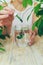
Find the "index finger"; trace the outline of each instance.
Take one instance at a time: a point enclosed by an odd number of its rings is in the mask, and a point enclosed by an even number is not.
[[[8,17],[8,15],[0,15],[0,20],[1,20]]]
[[[13,14],[14,13],[14,9],[10,9],[9,7],[6,7],[3,9],[9,12],[9,14]]]

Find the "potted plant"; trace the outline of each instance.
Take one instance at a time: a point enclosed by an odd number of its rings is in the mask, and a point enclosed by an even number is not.
[[[38,31],[38,35],[41,36],[43,35],[43,1],[41,0],[40,1],[38,0],[39,1],[35,2],[34,7],[33,11],[34,9],[34,14],[33,18],[34,16],[33,20],[34,18],[33,23],[34,21],[32,28],[33,31],[37,26]]]

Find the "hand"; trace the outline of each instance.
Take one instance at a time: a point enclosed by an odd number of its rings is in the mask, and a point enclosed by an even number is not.
[[[11,26],[13,18],[14,18],[13,15],[14,11],[11,9],[7,7],[6,7],[2,10],[0,10],[0,26],[7,26],[8,31],[7,29],[8,33],[10,33]]]
[[[33,32],[32,30],[29,32],[30,36],[30,40],[29,45],[32,46],[30,45],[34,44],[36,34],[38,33],[38,28],[36,26]]]
[[[0,20],[4,19],[5,18],[9,17],[9,15],[11,15],[15,12],[13,10],[7,7],[6,7],[2,10],[0,10]]]
[[[30,31],[29,35],[30,33],[30,41],[29,43],[30,47],[34,42],[35,38],[36,35],[34,31]]]

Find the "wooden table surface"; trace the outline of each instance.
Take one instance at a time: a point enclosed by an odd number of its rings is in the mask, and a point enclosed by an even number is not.
[[[23,47],[17,47],[16,45],[12,40],[12,39],[9,40],[8,38],[6,43],[6,40],[4,44],[4,45],[6,49],[6,52],[2,53],[0,53],[0,65],[43,65],[43,37],[41,37],[41,38],[37,36],[35,40],[38,40],[34,42],[36,43],[30,47],[31,46]]]

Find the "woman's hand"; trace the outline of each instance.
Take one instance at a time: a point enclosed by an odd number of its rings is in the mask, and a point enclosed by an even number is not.
[[[2,10],[0,10],[0,20],[4,19],[5,18],[9,17],[9,15],[11,15],[15,12],[13,10],[7,7],[6,7]]]
[[[6,26],[7,27],[7,31],[9,35],[11,31],[12,20],[14,19],[13,13],[14,15],[14,10],[11,9],[7,7],[6,7],[2,10],[0,10],[0,26]],[[6,34],[5,30],[3,33],[4,34]]]
[[[29,37],[30,41],[29,43],[30,47],[34,42],[35,38],[35,32],[34,31],[30,31],[29,35],[30,33],[30,39]]]
[[[38,33],[38,28],[34,28],[36,29],[33,31],[32,30],[29,32],[30,36],[30,40],[29,45],[32,46],[30,45],[34,44],[36,34]]]

